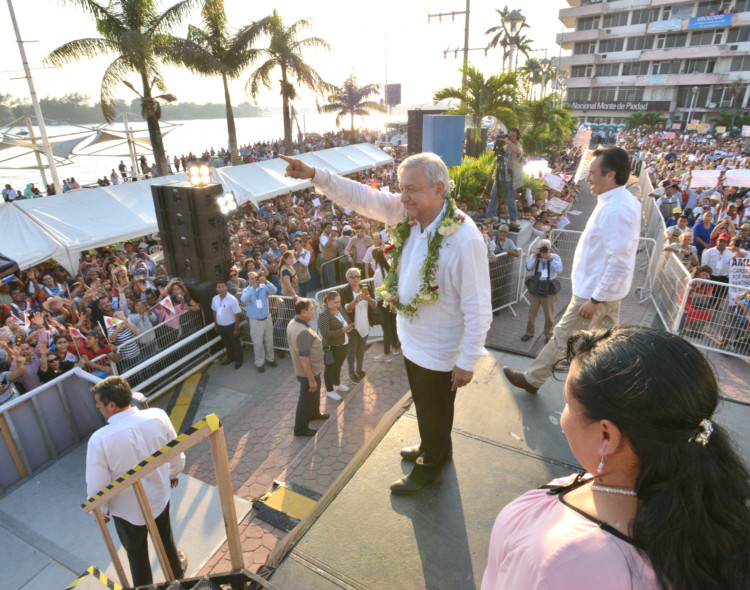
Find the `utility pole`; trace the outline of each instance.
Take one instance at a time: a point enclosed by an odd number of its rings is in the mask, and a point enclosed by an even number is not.
[[[25,74],[28,84],[35,115],[40,132],[45,152],[52,177],[54,189],[57,194],[62,194],[63,191],[57,171],[42,112],[38,101],[23,44],[12,4],[12,0],[7,0],[8,7],[15,33],[20,53]]]
[[[463,64],[462,87],[465,85],[466,77],[466,70],[468,65],[469,39],[470,11],[470,0],[466,0],[466,4],[465,11],[454,11],[446,13],[436,13],[432,14],[428,13],[428,24],[432,18],[438,18],[440,23],[443,16],[451,16],[454,21],[456,15],[465,15],[464,47],[463,48]],[[447,57],[447,53],[452,50],[445,49],[444,53],[444,57]],[[454,53],[458,52],[457,48]]]

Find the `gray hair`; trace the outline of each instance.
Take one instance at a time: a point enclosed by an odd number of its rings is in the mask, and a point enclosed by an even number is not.
[[[444,186],[443,196],[447,199],[450,195],[450,177],[446,165],[438,155],[430,152],[422,152],[422,153],[410,156],[403,161],[398,167],[397,176],[400,181],[403,171],[409,168],[421,168],[428,182],[430,187],[435,186],[438,182],[442,182]]]
[[[542,239],[537,242],[536,247],[536,248],[540,248],[546,246],[550,251],[551,249],[551,241],[548,239]]]

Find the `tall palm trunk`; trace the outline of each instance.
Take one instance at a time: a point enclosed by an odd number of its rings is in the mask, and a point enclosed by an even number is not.
[[[228,136],[229,140],[231,161],[234,166],[242,163],[239,157],[236,129],[230,95],[229,93],[228,82],[226,74],[222,72],[222,78],[224,89]]]
[[[285,153],[289,156],[293,154],[292,137],[292,126],[290,110],[289,89],[289,85],[287,79],[286,68],[282,66],[281,70],[282,74],[282,90],[283,108],[282,112],[283,116]]]
[[[355,130],[354,123],[354,113],[350,113],[351,126],[350,127],[350,137],[349,139],[350,143],[354,143]]]
[[[169,171],[159,123],[160,113],[160,106],[156,100],[151,97],[151,91],[146,74],[142,72],[141,76],[144,90],[142,101],[142,114],[146,120],[147,124],[154,157],[158,176],[167,175]]]

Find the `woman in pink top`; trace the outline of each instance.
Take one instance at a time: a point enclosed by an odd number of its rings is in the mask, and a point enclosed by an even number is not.
[[[572,450],[586,472],[525,494],[502,509],[493,528],[482,590],[651,589],[746,589],[750,587],[750,476],[730,444],[727,432],[711,421],[718,402],[718,386],[708,361],[695,347],[673,334],[646,328],[618,327],[608,330],[576,333],[568,344],[569,372],[564,391],[566,406],[560,422]]]

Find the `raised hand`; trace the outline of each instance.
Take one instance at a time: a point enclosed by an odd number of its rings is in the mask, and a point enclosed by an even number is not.
[[[285,176],[297,179],[312,179],[316,170],[298,159],[285,156],[280,154],[278,157],[289,164],[286,169]]]

